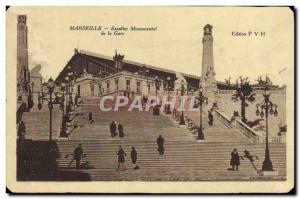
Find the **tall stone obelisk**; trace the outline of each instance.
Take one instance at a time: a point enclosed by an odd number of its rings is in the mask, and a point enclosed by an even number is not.
[[[206,24],[203,29],[204,31],[204,35],[202,41],[203,45],[202,66],[202,74],[200,83],[209,102],[208,106],[212,106],[216,99],[217,86],[216,83],[214,67],[213,52],[213,43],[212,28],[213,28],[210,24]]]
[[[26,109],[29,108],[30,83],[30,73],[28,69],[28,53],[27,34],[26,15],[18,15],[17,34],[17,100],[18,104],[20,104],[24,103]]]

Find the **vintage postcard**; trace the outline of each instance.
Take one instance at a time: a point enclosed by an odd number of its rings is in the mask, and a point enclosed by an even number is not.
[[[7,133],[7,188],[14,193],[205,193],[287,193],[294,188],[294,160],[294,14],[293,7],[200,7],[196,6],[132,7],[12,7],[6,10]]]

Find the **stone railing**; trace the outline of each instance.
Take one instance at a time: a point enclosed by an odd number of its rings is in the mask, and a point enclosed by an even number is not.
[[[229,119],[225,114],[217,110],[215,110],[216,115],[217,119],[219,119],[223,124],[229,128],[235,128],[242,132],[243,134],[253,142],[255,143],[259,143],[261,140],[260,141],[260,136],[251,128],[246,124],[243,122],[242,122],[240,117],[234,117],[233,120]]]
[[[255,131],[246,124],[239,119],[235,120],[235,128],[239,129],[243,134],[255,143],[259,143],[260,142],[260,138],[259,135],[257,135]]]
[[[286,141],[286,137],[284,136],[272,136],[274,137],[269,137],[269,143],[285,143]],[[264,139],[262,139],[262,143],[264,143],[267,141]]]
[[[235,91],[237,90],[218,90],[217,93],[220,94],[231,94],[231,95],[237,92]],[[286,90],[284,89],[277,89],[275,90],[270,90],[272,94],[285,94],[286,92]],[[263,94],[266,92],[263,90],[254,90],[253,93],[259,94]]]
[[[232,120],[228,118],[225,114],[217,110],[215,110],[215,114],[217,119],[223,123],[223,124],[229,128],[235,128],[242,132],[243,134],[253,142],[256,143],[265,143],[265,141],[264,136],[263,136],[259,133],[258,133],[253,129],[243,122],[241,121],[241,117],[234,117]],[[272,143],[285,143],[285,135],[283,136],[274,136],[269,138],[269,142]]]
[[[226,115],[222,113],[217,110],[215,110],[215,114],[217,118],[218,119],[226,126],[230,128],[232,128],[231,121]]]
[[[272,137],[272,143],[283,143],[282,137],[280,136],[275,136],[277,137]]]
[[[218,90],[218,94],[231,94],[231,95],[237,92],[234,90]]]

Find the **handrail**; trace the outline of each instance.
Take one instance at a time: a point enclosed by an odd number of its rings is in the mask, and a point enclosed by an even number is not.
[[[243,134],[255,143],[259,143],[259,137],[253,129],[248,126],[248,125],[241,121],[242,120],[237,119],[236,121],[235,119],[235,128],[240,130]],[[226,115],[222,113],[217,110],[215,110],[216,115],[218,119],[226,125],[227,127],[232,128],[233,126],[231,122],[231,118],[230,120]]]
[[[231,128],[232,127],[231,122],[231,120],[225,115],[217,110],[215,110],[216,116],[219,120],[222,120],[220,121],[224,123],[222,124],[224,124],[228,127]]]
[[[255,143],[259,143],[259,137],[252,128],[251,128],[246,124],[240,120],[238,120],[240,119],[236,120],[236,128],[242,131],[243,134]]]

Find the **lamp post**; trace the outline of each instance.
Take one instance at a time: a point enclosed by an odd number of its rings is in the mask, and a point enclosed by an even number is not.
[[[64,82],[62,83],[61,84],[62,98],[61,102],[63,114],[62,115],[62,124],[60,133],[60,137],[66,137],[68,136],[66,130],[67,130],[66,127],[67,117],[68,117],[65,111],[65,87],[66,89],[65,85],[66,86]]]
[[[52,78],[50,76],[50,80],[49,78],[47,85],[49,96],[48,106],[49,110],[50,121],[49,124],[49,141],[53,140],[52,139],[52,112],[53,108],[52,95],[53,92],[55,87],[55,84]]]
[[[66,112],[67,116],[72,109],[73,102],[72,95],[72,80],[73,72],[69,72],[65,78],[65,80],[67,84],[66,88],[66,92],[68,97],[66,98],[68,99],[66,105],[67,103],[67,108]]]
[[[69,104],[72,105],[73,105],[72,94],[72,80],[73,72],[69,72],[67,75],[69,76],[67,76],[69,81],[68,80],[69,94]]]
[[[269,114],[271,115],[275,114],[274,115],[276,118],[278,115],[277,109],[277,105],[270,101],[270,97],[271,93],[268,90],[266,86],[265,88],[265,92],[263,95],[264,99],[262,103],[256,105],[257,110],[256,111],[256,115],[262,117],[262,119],[265,115],[266,127],[266,138],[265,143],[266,141],[265,152],[265,158],[263,162],[262,169],[262,171],[273,171],[273,167],[272,162],[270,156],[268,140],[268,118]],[[260,107],[260,111],[259,109]]]
[[[169,94],[170,88],[170,83],[171,79],[168,75],[167,80],[167,100],[169,103],[170,92]],[[169,105],[165,105],[166,114],[171,114],[170,105],[168,104]]]
[[[200,111],[199,109],[200,114],[199,121],[198,136],[198,140],[203,140],[204,138],[203,126],[202,122],[203,124],[202,119],[203,111],[202,107],[204,102],[205,102],[207,98],[203,95],[203,89],[201,85],[199,89],[199,94],[198,98],[199,102],[199,107]]]
[[[66,75],[65,80],[67,83],[65,90],[66,88],[66,115],[68,115],[70,107],[70,96],[69,98],[70,94],[69,81],[69,77],[67,76]]]
[[[185,87],[184,83],[185,84],[183,80],[181,82],[181,88],[177,90],[181,91],[180,92],[181,98],[181,107],[182,105],[181,109],[182,108],[181,112],[180,121],[179,125],[185,125],[184,115],[183,111],[184,107],[183,101],[183,97],[185,93],[185,89],[184,85]]]
[[[168,75],[167,80],[167,91],[168,99],[169,101],[169,97],[170,85],[170,81],[171,79]]]
[[[48,101],[49,115],[50,119],[49,120],[49,139],[51,142],[52,138],[52,116],[53,104],[61,104],[63,107],[63,115],[62,128],[60,133],[60,137],[65,137],[66,135],[66,127],[64,122],[66,118],[66,113],[64,108],[64,104],[66,97],[65,92],[64,92],[66,88],[64,83],[61,84],[61,86],[62,94],[58,92],[54,93],[54,88],[55,88],[55,83],[52,78],[50,78],[47,83],[48,92],[49,97],[45,95],[43,91],[39,94],[38,99],[38,109],[40,110],[42,107],[43,100],[44,100]],[[56,98],[53,100],[52,94],[55,93]],[[59,93],[62,96],[58,96]]]

